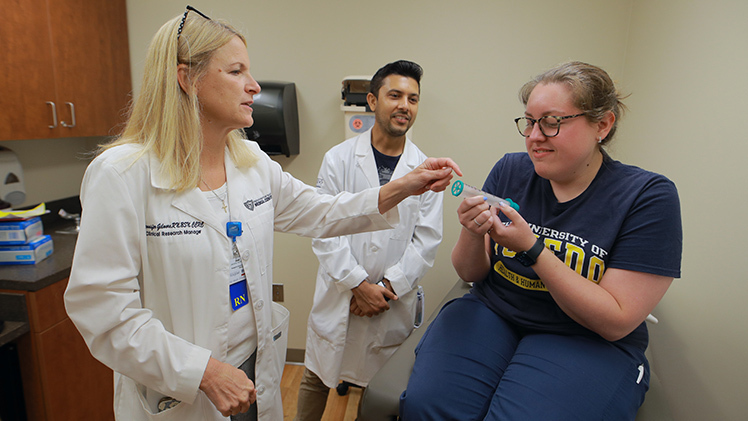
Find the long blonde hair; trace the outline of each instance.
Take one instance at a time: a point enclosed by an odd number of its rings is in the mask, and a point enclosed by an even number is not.
[[[186,93],[179,85],[177,75],[178,64],[186,64],[189,68],[189,82],[194,85],[205,73],[214,52],[238,36],[246,46],[245,37],[224,21],[206,19],[194,13],[189,13],[186,19],[180,37],[178,31],[182,16],[175,17],[163,25],[155,35],[148,49],[140,93],[131,105],[130,116],[122,134],[113,142],[102,147],[101,151],[122,144],[139,144],[143,146],[141,153],[153,152],[162,164],[163,175],[170,181],[170,187],[178,191],[191,189],[197,186],[201,177],[200,156],[202,148],[202,132],[200,116],[200,107],[195,88]],[[238,167],[251,167],[259,158],[243,142],[244,133],[239,129],[229,133],[227,143],[231,159]]]

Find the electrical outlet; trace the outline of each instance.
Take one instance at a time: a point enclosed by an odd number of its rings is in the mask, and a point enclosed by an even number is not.
[[[284,300],[284,295],[283,284],[275,284],[275,282],[272,286],[272,297],[273,301],[278,302],[283,302]]]

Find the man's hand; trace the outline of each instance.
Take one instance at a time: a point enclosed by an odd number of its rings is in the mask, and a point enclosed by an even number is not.
[[[352,289],[353,295],[350,306],[350,310],[354,315],[371,317],[379,314],[389,309],[389,305],[385,297],[396,300],[399,298],[394,293],[386,288],[370,283],[365,279],[358,287]]]
[[[219,361],[211,357],[209,361],[199,387],[206,395],[223,416],[229,416],[247,412],[252,404],[256,401],[256,390],[253,382],[247,378],[246,374],[241,370],[230,365]]]

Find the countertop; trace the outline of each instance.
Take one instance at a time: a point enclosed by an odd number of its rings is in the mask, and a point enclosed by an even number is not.
[[[36,291],[69,277],[77,235],[59,234],[55,230],[65,228],[69,225],[59,225],[51,229],[44,225],[44,234],[52,236],[53,248],[53,254],[41,261],[32,265],[0,265],[0,290]]]
[[[75,227],[75,222],[64,219],[57,214],[61,207],[70,213],[81,213],[79,200],[77,196],[51,202],[46,204],[49,213],[42,216],[43,233],[52,237],[53,247],[53,253],[38,263],[31,265],[0,265],[0,290],[4,290],[0,295],[0,319],[5,321],[4,325],[0,330],[0,346],[14,340],[29,331],[28,317],[25,297],[22,291],[37,291],[69,277],[77,235],[73,234],[61,234],[57,231],[67,230]]]
[[[69,277],[77,234],[60,234],[56,231],[72,228],[76,224],[72,221],[63,219],[56,214],[62,208],[71,213],[77,213],[81,212],[79,198],[77,196],[47,203],[46,207],[50,212],[42,217],[43,233],[51,236],[54,249],[51,255],[38,263],[31,265],[0,265],[0,290],[31,291],[36,291]]]

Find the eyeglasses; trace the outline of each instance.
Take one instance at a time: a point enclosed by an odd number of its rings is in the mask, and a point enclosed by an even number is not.
[[[529,137],[536,122],[539,123],[539,127],[542,134],[546,137],[553,137],[557,136],[560,130],[561,122],[564,120],[573,118],[585,115],[587,113],[579,113],[579,114],[564,116],[545,116],[538,119],[534,119],[529,117],[521,117],[514,119],[520,134],[524,137]]]
[[[187,16],[190,11],[193,11],[198,14],[204,18],[208,20],[212,20],[210,18],[196,9],[191,6],[187,5],[179,26],[177,36],[178,40],[182,32]]]

